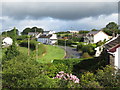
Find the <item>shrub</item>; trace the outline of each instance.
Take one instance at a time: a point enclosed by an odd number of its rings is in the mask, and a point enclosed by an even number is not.
[[[8,60],[9,60],[15,57],[21,53],[19,52],[16,45],[15,44],[14,42],[10,47],[8,47],[6,52],[5,53],[5,58],[2,59],[5,60],[3,59]]]
[[[96,75],[97,81],[99,81],[102,86],[107,87],[120,87],[120,75],[114,72],[117,72],[113,66],[111,66],[107,65],[106,67],[100,70],[101,69],[97,70],[97,74]],[[118,77],[119,77],[119,78],[118,79]]]
[[[81,76],[80,81],[81,81],[80,84],[82,88],[101,88],[100,84],[98,84],[100,83],[96,81],[96,75],[95,77],[94,73],[86,72]]]
[[[73,41],[71,40],[66,40],[66,41],[63,39],[59,39],[58,41],[58,45],[60,45],[64,46],[66,42],[66,46],[71,46]]]

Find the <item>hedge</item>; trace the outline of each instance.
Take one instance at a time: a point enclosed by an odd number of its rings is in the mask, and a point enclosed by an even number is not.
[[[30,48],[31,50],[35,50],[37,42],[33,40],[30,40]],[[22,47],[28,47],[28,41],[26,40],[22,40],[24,41],[21,41],[19,45]]]

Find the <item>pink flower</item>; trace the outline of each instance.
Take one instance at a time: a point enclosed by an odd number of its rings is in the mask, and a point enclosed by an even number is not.
[[[62,74],[65,72],[63,71],[58,72],[61,74]]]

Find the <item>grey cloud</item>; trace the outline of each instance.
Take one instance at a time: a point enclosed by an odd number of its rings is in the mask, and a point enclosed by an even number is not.
[[[50,17],[59,19],[72,20],[80,19],[85,17],[89,17],[92,16],[92,17],[101,15],[102,14],[108,15],[113,13],[117,13],[118,9],[117,11],[118,6],[117,8],[117,2],[88,2],[90,3],[86,2],[73,2],[75,3],[71,2],[65,2],[61,3],[55,2],[57,3],[53,2],[55,3],[51,2],[50,3],[34,2],[28,2],[30,3],[24,2],[4,2],[2,6],[2,9],[3,13],[2,11],[3,16],[7,16],[17,19],[23,19],[27,18],[30,19],[28,18],[38,19],[46,17]]]

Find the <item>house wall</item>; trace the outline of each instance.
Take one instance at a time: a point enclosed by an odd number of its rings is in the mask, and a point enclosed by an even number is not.
[[[120,47],[116,49],[115,56],[115,66],[120,69]]]
[[[50,39],[48,38],[38,38],[37,41],[42,43],[49,44],[50,43]]]
[[[94,43],[96,43],[100,41],[100,40],[103,41],[105,40],[103,39],[109,40],[109,36],[104,33],[101,31],[102,32],[98,32],[95,36],[94,34]]]
[[[55,44],[57,41],[58,40],[51,40],[51,44]]]

